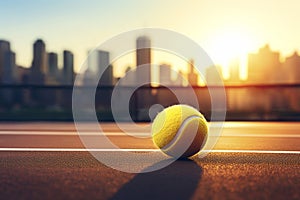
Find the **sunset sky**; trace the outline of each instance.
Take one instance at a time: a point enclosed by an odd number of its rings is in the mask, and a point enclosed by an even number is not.
[[[71,50],[75,56],[75,66],[77,70],[85,59],[88,51],[107,39],[117,34],[134,29],[146,27],[163,28],[172,30],[186,35],[203,47],[216,64],[227,65],[231,59],[241,56],[245,56],[248,52],[255,52],[264,44],[269,43],[272,49],[282,52],[282,57],[291,55],[296,50],[300,50],[300,27],[299,23],[300,15],[300,2],[296,0],[277,1],[271,0],[163,0],[153,0],[149,1],[143,0],[112,1],[90,0],[86,1],[80,0],[12,0],[8,1],[0,1],[0,38],[9,40],[13,49],[17,54],[17,64],[29,67],[32,59],[32,44],[38,38],[42,38],[46,43],[48,51],[58,52],[61,56],[63,48]],[[134,65],[133,61],[129,60],[123,65]]]

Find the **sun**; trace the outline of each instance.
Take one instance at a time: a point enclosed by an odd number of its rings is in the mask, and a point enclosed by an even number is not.
[[[216,65],[221,65],[223,69],[224,78],[229,78],[229,69],[230,63],[234,60],[239,60],[241,78],[244,78],[246,76],[247,58],[248,53],[254,48],[253,46],[255,42],[254,37],[247,32],[241,29],[229,29],[225,30],[221,30],[216,34],[213,35],[209,38],[207,51],[209,55],[212,59]]]

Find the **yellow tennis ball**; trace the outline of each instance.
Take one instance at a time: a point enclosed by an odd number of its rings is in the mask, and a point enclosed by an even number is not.
[[[175,105],[167,108],[160,112],[155,118],[152,125],[152,137],[154,144],[162,150],[166,154],[173,157],[178,158],[185,158],[194,155],[200,151],[204,146],[207,140],[208,128],[207,122],[203,115],[199,111],[192,107],[187,105]]]

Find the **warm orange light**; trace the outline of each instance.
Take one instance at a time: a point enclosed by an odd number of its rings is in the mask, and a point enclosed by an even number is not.
[[[225,29],[221,30],[217,33],[211,36],[207,42],[208,46],[207,49],[209,56],[213,59],[214,63],[223,67],[224,78],[229,78],[229,66],[232,60],[238,59],[240,64],[240,70],[241,78],[244,79],[247,75],[247,62],[246,57],[247,59],[247,54],[257,47],[254,46],[255,43],[254,36],[252,36],[244,30],[235,28],[237,29]]]

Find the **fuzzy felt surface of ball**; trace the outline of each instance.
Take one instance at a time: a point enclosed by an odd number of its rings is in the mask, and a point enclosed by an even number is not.
[[[208,125],[206,120],[202,114],[197,110],[191,106],[185,105],[179,104],[181,105],[175,105],[165,108],[164,110],[157,114],[152,124],[152,139],[155,145],[159,148],[166,154],[172,157],[177,158],[186,158],[194,155],[198,153],[204,146],[206,142],[208,134]]]

